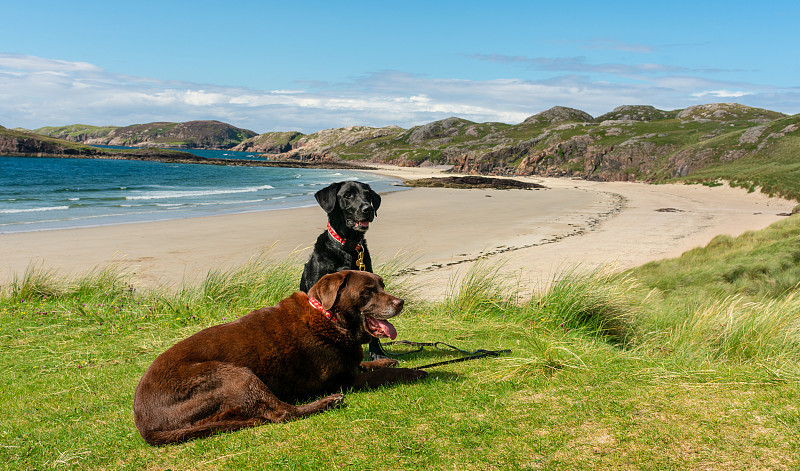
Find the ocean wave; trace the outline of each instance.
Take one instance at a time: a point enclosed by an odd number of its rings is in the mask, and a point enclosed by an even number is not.
[[[22,209],[0,209],[0,214],[15,214],[24,213],[39,212],[61,210],[68,210],[70,206],[56,206],[54,207],[45,207]]]
[[[271,189],[275,188],[270,185],[262,185],[256,187],[236,188],[209,190],[186,190],[164,191],[155,191],[142,195],[126,196],[125,200],[141,200],[164,199],[207,196],[244,193],[254,192]]]

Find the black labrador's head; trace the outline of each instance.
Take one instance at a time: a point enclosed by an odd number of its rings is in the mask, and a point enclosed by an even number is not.
[[[323,277],[309,290],[308,296],[318,299],[323,307],[334,315],[341,326],[350,333],[358,343],[368,343],[372,337],[394,339],[397,335],[396,329],[387,320],[399,314],[403,308],[404,301],[386,292],[382,278],[377,275],[364,271],[343,270]]]
[[[328,219],[335,231],[348,237],[353,237],[352,233],[348,235],[348,231],[355,231],[362,234],[368,230],[370,223],[374,220],[381,202],[381,197],[367,184],[355,181],[346,181],[332,184],[316,192],[315,197],[320,206],[328,213]]]

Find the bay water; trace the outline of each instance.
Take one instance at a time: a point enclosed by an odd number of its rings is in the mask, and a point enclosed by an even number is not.
[[[87,159],[0,157],[0,233],[23,232],[174,219],[214,215],[293,208],[317,205],[313,193],[333,182],[348,180],[358,180],[369,184],[377,193],[403,189],[398,179],[372,173],[344,170],[225,166],[198,164],[177,164],[142,161]],[[205,158],[260,159],[256,154],[213,150],[191,151]]]

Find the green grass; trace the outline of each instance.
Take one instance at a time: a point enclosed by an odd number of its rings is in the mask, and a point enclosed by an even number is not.
[[[800,136],[797,131],[788,133],[777,139],[768,137],[774,133],[780,133],[792,125],[797,126],[799,121],[798,114],[773,121],[762,134],[758,144],[742,143],[737,142],[743,131],[735,132],[712,139],[698,147],[711,149],[716,159],[709,165],[694,171],[689,175],[678,180],[694,183],[714,182],[720,180],[730,181],[732,185],[746,188],[752,191],[759,190],[769,195],[785,197],[791,199],[800,200],[800,187],[797,183],[800,179]],[[722,161],[719,156],[727,150],[743,150],[748,152],[745,156],[731,161]]]
[[[130,286],[126,272],[112,268],[69,279],[35,266],[0,291],[0,469],[308,469],[530,470],[537,469],[797,469],[800,464],[800,305],[797,254],[800,220],[796,215],[766,229],[736,238],[717,238],[707,247],[623,273],[574,269],[555,274],[551,289],[531,299],[521,298],[515,279],[502,275],[498,267],[479,262],[443,299],[426,303],[413,297],[414,281],[397,275],[403,264],[395,260],[378,267],[390,290],[407,298],[406,309],[395,323],[402,338],[421,341],[443,341],[466,348],[511,349],[510,355],[432,368],[427,381],[363,392],[346,392],[346,407],[285,424],[272,424],[157,449],[144,443],[133,425],[132,400],[137,381],[154,358],[176,341],[206,327],[241,316],[254,308],[273,304],[294,290],[301,271],[297,263],[255,259],[243,267],[210,272],[203,283],[170,291]],[[406,357],[402,362],[410,367],[455,357],[453,353],[429,349]]]
[[[730,181],[732,185],[747,188],[751,190],[759,189],[766,194],[800,200],[800,188],[796,183],[800,178],[800,137],[785,137],[766,151],[734,161],[718,164],[697,170],[682,180],[690,182],[697,182],[721,180]]]

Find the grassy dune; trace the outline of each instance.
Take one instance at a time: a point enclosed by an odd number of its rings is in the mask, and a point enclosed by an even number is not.
[[[425,382],[371,391],[346,393],[346,407],[295,422],[268,425],[158,449],[144,444],[133,424],[132,403],[135,384],[155,357],[176,341],[210,325],[228,321],[258,307],[275,303],[296,289],[301,263],[258,260],[237,269],[210,273],[202,285],[178,290],[141,290],[128,284],[126,272],[110,269],[68,279],[35,267],[0,292],[0,469],[355,469],[485,470],[490,469],[797,469],[800,464],[800,294],[800,216],[792,216],[762,231],[717,239],[676,259],[652,263],[624,273],[573,270],[560,275],[551,290],[533,299],[521,299],[513,279],[504,278],[495,267],[478,264],[446,298],[431,303],[413,299],[413,280],[396,276],[400,263],[393,261],[378,267],[390,290],[407,298],[406,310],[395,323],[402,339],[443,341],[467,348],[513,349],[511,355],[437,367]],[[402,360],[408,367],[453,358],[456,354],[429,349]]]

